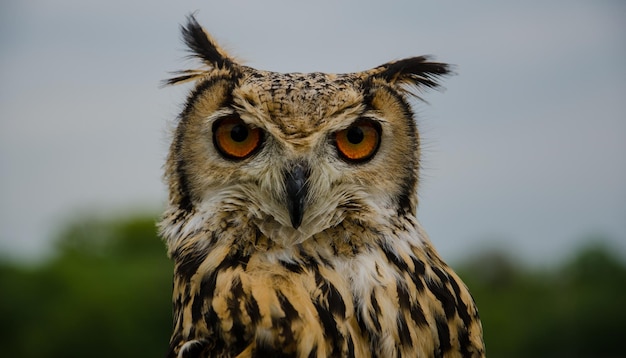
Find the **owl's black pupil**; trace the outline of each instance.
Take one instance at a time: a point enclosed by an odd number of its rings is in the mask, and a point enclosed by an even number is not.
[[[248,129],[245,125],[241,124],[236,124],[231,130],[231,131],[230,135],[232,139],[233,140],[237,142],[242,142],[247,139],[248,135]]]
[[[364,138],[364,134],[362,129],[359,127],[355,126],[348,129],[347,136],[348,141],[353,144],[358,144],[362,142]]]

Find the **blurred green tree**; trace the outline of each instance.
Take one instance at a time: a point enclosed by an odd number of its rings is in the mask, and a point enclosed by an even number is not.
[[[594,240],[588,240],[594,243],[580,249],[574,257],[559,267],[548,270],[526,270],[502,252],[488,252],[459,266],[458,272],[468,285],[477,303],[482,320],[488,356],[513,358],[520,357],[624,357],[623,340],[625,336],[626,311],[622,308],[626,300],[626,268],[621,260],[608,249]]]
[[[156,235],[155,217],[144,216],[121,221],[92,219],[83,219],[72,224],[63,232],[58,241],[58,255],[48,262],[33,268],[6,264],[0,265],[0,315],[4,319],[0,329],[4,357],[133,357],[164,356],[167,348],[171,326],[171,278],[173,267],[166,256],[164,246]]]

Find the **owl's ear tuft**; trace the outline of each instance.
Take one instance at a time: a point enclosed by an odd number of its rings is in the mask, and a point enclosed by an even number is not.
[[[444,76],[452,73],[450,64],[432,62],[430,56],[420,56],[401,60],[388,63],[371,70],[371,77],[382,79],[389,83],[402,86],[403,85],[413,86],[419,89],[424,87],[431,88],[435,88],[439,87],[439,79]]]
[[[188,47],[194,57],[201,59],[206,65],[217,68],[229,67],[233,66],[233,62],[228,56],[211,37],[202,27],[197,21],[193,15],[189,15],[187,19],[187,25],[181,27],[184,42]]]
[[[193,14],[187,16],[187,25],[181,26],[181,30],[184,42],[187,46],[191,56],[200,59],[204,64],[210,68],[234,68],[236,64],[217,43],[202,27],[197,21]],[[208,72],[205,70],[184,70],[173,73],[178,76],[164,81],[164,85],[169,85],[181,83],[194,80]]]

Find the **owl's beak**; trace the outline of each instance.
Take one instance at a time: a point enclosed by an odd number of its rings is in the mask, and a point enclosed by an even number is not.
[[[310,171],[306,164],[298,163],[285,173],[285,185],[287,197],[287,207],[290,217],[292,226],[295,230],[301,225],[304,212],[305,202],[308,189],[308,178]]]

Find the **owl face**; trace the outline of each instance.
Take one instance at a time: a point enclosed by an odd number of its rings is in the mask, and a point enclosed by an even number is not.
[[[209,216],[217,212],[239,212],[237,225],[254,225],[267,237],[283,245],[295,244],[347,220],[359,222],[386,222],[392,217],[415,214],[419,159],[419,138],[412,112],[406,98],[406,85],[436,87],[435,78],[448,72],[447,65],[429,62],[425,56],[389,63],[367,71],[349,74],[295,73],[284,74],[257,70],[237,63],[228,57],[192,19],[184,32],[186,42],[192,50],[209,68],[184,72],[169,83],[192,80],[196,83],[178,123],[168,162],[166,175],[170,186],[170,206],[186,212],[193,211]]]

